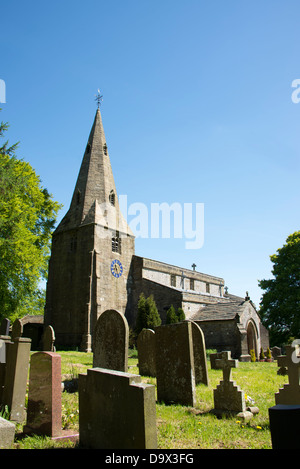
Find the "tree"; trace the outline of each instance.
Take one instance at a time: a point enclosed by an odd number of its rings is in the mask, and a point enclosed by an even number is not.
[[[14,153],[17,145],[9,147],[7,141],[0,148],[0,317],[7,317],[13,320],[26,314],[41,313],[41,305],[43,294],[39,286],[41,280],[46,278],[48,261],[50,254],[51,235],[55,225],[57,213],[60,206],[42,185],[39,178],[30,164],[18,159]],[[0,134],[1,138],[7,129],[8,125],[0,123]]]
[[[272,273],[275,278],[267,280],[264,279],[259,281],[259,285],[265,292],[260,303],[260,316],[264,325],[269,329],[271,345],[283,345],[293,340],[300,337],[300,230],[288,236],[285,243],[282,248],[278,249],[276,254],[270,256],[273,266]]]
[[[166,324],[170,324],[180,322],[185,320],[185,316],[184,312],[182,308],[178,308],[177,313],[173,305],[171,305],[171,306],[168,310],[166,316]]]
[[[142,292],[138,302],[138,311],[136,325],[136,335],[144,328],[152,328],[161,325],[161,320],[152,294],[147,299]]]
[[[184,321],[185,319],[185,314],[182,308],[178,308],[177,312],[178,322]]]
[[[16,149],[19,143],[20,142],[18,142],[10,147],[8,145],[8,140],[1,146],[0,147],[0,154],[5,154],[10,156],[14,155]],[[1,138],[4,137],[4,134],[7,130],[9,126],[8,123],[1,122],[0,125],[0,136]],[[0,107],[0,111],[2,110]]]
[[[166,324],[170,324],[177,323],[178,321],[177,315],[175,309],[173,305],[171,305],[166,314]]]

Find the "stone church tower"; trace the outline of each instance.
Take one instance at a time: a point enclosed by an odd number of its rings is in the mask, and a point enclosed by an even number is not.
[[[99,315],[107,309],[115,309],[125,313],[129,289],[129,274],[135,243],[134,236],[121,214],[103,127],[100,109],[98,108],[86,147],[69,210],[53,234],[51,256],[49,267],[44,322],[45,326],[50,325],[54,327],[57,346],[77,346],[83,351],[91,351],[93,330]]]

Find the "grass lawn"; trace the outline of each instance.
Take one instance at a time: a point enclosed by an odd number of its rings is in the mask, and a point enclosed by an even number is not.
[[[288,380],[287,376],[277,376],[277,362],[238,363],[238,368],[232,370],[232,378],[240,387],[255,403],[250,405],[258,407],[260,412],[246,424],[234,418],[227,418],[219,419],[209,412],[213,407],[213,390],[222,378],[222,370],[211,370],[208,360],[209,386],[201,385],[196,386],[197,405],[192,408],[179,405],[165,405],[161,403],[156,403],[158,445],[158,449],[272,449],[269,425],[268,408],[276,404],[274,395]],[[87,369],[92,367],[92,353],[72,352],[59,351],[62,362],[62,380],[77,377],[79,373],[85,373]],[[33,436],[22,436],[22,425],[17,425],[14,449],[46,449],[62,447],[74,448],[79,447],[74,443],[54,443],[50,438]],[[78,392],[62,392],[62,416],[63,428],[67,429],[78,430],[79,415],[78,410]],[[129,359],[129,372],[139,374],[136,354],[132,353]],[[142,377],[143,381],[150,384],[155,384],[155,378]]]

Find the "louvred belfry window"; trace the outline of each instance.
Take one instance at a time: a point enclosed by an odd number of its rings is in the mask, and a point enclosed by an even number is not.
[[[117,231],[116,236],[112,237],[112,252],[118,253],[121,254],[121,237],[120,239],[119,234]]]

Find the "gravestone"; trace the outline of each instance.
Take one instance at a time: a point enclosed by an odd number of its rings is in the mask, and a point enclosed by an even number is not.
[[[218,369],[217,365],[216,364],[216,360],[222,358],[221,352],[216,352],[218,353],[211,353],[209,357],[210,359],[211,369]]]
[[[155,386],[142,383],[140,375],[99,368],[88,369],[86,375],[79,374],[79,427],[80,443],[84,448],[95,449],[157,449],[156,418]]]
[[[281,348],[277,346],[275,346],[271,348],[271,353],[273,358],[277,360],[278,356],[281,356],[282,354]]]
[[[193,350],[194,356],[195,378],[195,384],[200,384],[201,383],[207,385],[209,384],[207,364],[206,353],[205,341],[203,332],[201,328],[196,323],[191,321],[192,330]]]
[[[10,449],[12,446],[14,441],[15,433],[15,424],[1,417],[0,418],[0,449]]]
[[[285,369],[288,376],[289,383],[284,385],[275,395],[275,406],[269,408],[269,416],[272,446],[273,449],[300,449],[299,427],[300,415],[300,351],[298,343],[290,346],[286,346],[286,355],[278,356],[277,361],[281,370]]]
[[[10,412],[10,421],[23,422],[25,415],[25,408],[24,410],[27,383],[29,362],[30,356],[31,340],[26,338],[19,337],[14,339],[14,342],[8,342],[6,350],[7,354],[6,361],[6,366],[4,387],[2,397],[2,405],[7,405]]]
[[[5,335],[1,336],[0,337],[0,408],[1,406],[4,387],[5,381],[6,369],[7,363],[6,365],[7,355],[7,349],[8,343],[12,343],[9,336],[3,336]]]
[[[156,339],[156,367],[157,389],[157,397],[159,401],[163,401],[168,404],[173,403],[177,403],[189,406],[194,406],[196,401],[195,392],[195,377],[193,348],[192,331],[192,325],[190,321],[185,321],[177,323],[160,326],[155,329]]]
[[[138,358],[139,373],[144,376],[148,376],[155,377],[156,375],[155,352],[155,332],[150,329],[143,329],[138,336],[137,342]]]
[[[27,421],[25,429],[25,433],[34,433],[40,435],[44,435],[52,437],[59,436],[61,432],[62,419],[61,414],[61,356],[52,352],[37,352],[31,355],[30,366],[27,417]]]
[[[48,325],[45,329],[42,338],[42,350],[44,351],[55,352],[54,341],[55,343],[55,335],[53,327],[50,325]]]
[[[299,424],[300,420],[300,405],[283,405],[279,404],[269,408],[269,417],[271,437],[272,445],[272,449],[290,449],[299,450],[300,448]]]
[[[5,364],[6,362],[6,344],[4,340],[1,338],[4,336],[0,336],[0,364]],[[7,337],[6,335],[5,337]]]
[[[97,367],[122,371],[127,373],[128,367],[128,356],[129,334],[129,330],[126,318],[119,312],[115,310],[107,310],[101,314],[97,321],[93,337],[93,368]]]
[[[12,332],[11,337],[13,342],[14,340],[14,339],[22,337],[23,329],[23,325],[20,319],[16,319],[13,324],[12,327]]]
[[[279,389],[279,392],[275,394],[275,400],[276,404],[291,405],[300,405],[300,354],[299,345],[292,346],[286,346],[286,355],[277,357],[278,366],[282,368],[283,367],[287,369],[289,383],[285,384],[283,388]]]
[[[0,335],[9,336],[10,320],[6,318],[4,318],[1,323],[0,328]]]
[[[227,351],[221,353],[221,358],[216,359],[216,367],[223,370],[223,378],[217,387],[213,392],[214,398],[214,408],[213,412],[219,415],[230,413],[238,414],[246,412],[246,407],[244,394],[231,378],[231,369],[238,367],[238,360],[231,359],[231,352]]]

